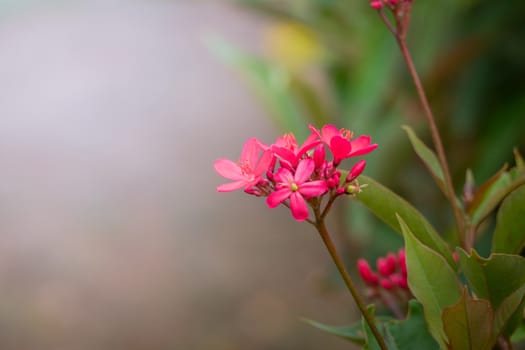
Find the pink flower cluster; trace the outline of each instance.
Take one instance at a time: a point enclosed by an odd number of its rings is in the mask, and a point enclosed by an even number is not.
[[[408,290],[407,273],[405,253],[404,249],[400,249],[397,255],[390,253],[385,257],[380,257],[376,262],[377,272],[374,272],[367,261],[363,259],[358,260],[357,265],[360,276],[367,285],[375,288],[380,287],[386,290],[391,290],[395,288],[399,288],[404,290]]]
[[[352,194],[357,192],[361,189],[355,179],[363,172],[366,165],[365,161],[361,160],[354,164],[344,181],[341,181],[341,171],[337,168],[344,159],[365,155],[377,148],[377,144],[371,144],[370,136],[360,136],[354,139],[352,132],[344,129],[338,129],[332,125],[325,125],[320,131],[310,125],[310,135],[300,147],[292,133],[279,137],[273,145],[266,145],[255,138],[248,139],[243,148],[240,159],[236,162],[226,159],[218,159],[214,164],[215,169],[221,176],[234,181],[217,187],[218,192],[226,192],[242,189],[249,194],[266,197],[268,207],[273,208],[283,204],[289,207],[294,218],[298,221],[303,221],[308,219],[310,215],[308,206],[313,208],[316,219],[325,214],[325,210],[321,211],[322,197],[329,195],[329,204],[338,196],[345,194]],[[331,152],[332,156],[327,160],[325,147]]]
[[[411,4],[414,0],[370,0],[370,6],[375,9],[380,9],[384,7],[388,7],[392,10],[394,10],[399,7],[398,6],[407,4]]]

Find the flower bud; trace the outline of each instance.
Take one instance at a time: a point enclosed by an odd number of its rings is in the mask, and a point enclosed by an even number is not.
[[[243,191],[246,193],[252,195],[258,196],[258,197],[262,196],[262,193],[258,188],[254,187],[250,187],[252,188],[247,188]]]
[[[377,261],[377,268],[379,272],[382,276],[386,277],[390,276],[395,270],[396,266],[395,260],[393,264],[390,259],[386,258],[379,258]]]
[[[407,276],[407,272],[406,259],[405,251],[404,249],[400,249],[398,253],[398,263],[403,276]]]
[[[370,2],[370,6],[375,9],[379,9],[383,7],[383,5],[382,1],[378,0],[373,0]]]
[[[391,282],[396,286],[403,289],[408,289],[407,278],[399,274],[394,274],[389,277]]]
[[[364,170],[366,166],[366,161],[364,160],[360,160],[355,164],[349,172],[347,177],[346,179],[346,183],[348,183],[352,181],[360,175]]]
[[[313,159],[315,164],[315,168],[318,169],[322,168],[323,164],[324,166],[325,158],[325,149],[323,145],[319,145],[319,146],[315,148],[313,155]]]
[[[349,185],[345,188],[345,192],[352,195],[353,194],[359,193],[360,191],[359,187],[354,185]]]
[[[371,285],[377,285],[379,280],[376,274],[371,270],[370,266],[367,261],[363,259],[359,259],[357,263],[358,272],[365,283]]]
[[[387,290],[390,290],[394,288],[394,285],[391,280],[384,278],[386,279],[381,279],[380,282],[381,287],[382,287]]]

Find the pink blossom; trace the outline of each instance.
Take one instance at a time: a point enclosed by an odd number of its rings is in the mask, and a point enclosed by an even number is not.
[[[337,163],[346,158],[364,155],[371,152],[377,148],[378,144],[370,144],[371,140],[370,136],[360,136],[354,140],[351,140],[354,134],[350,131],[345,129],[338,130],[334,125],[330,124],[326,125],[319,131],[310,125],[310,129],[319,136],[322,141],[329,147],[334,157],[334,162]]]
[[[287,162],[293,168],[297,167],[299,161],[303,155],[311,149],[316,146],[320,143],[317,134],[312,132],[311,134],[300,147],[297,143],[295,136],[291,133],[286,134],[283,136],[278,138],[275,143],[271,147],[273,152],[281,159]]]
[[[268,149],[264,150],[265,146],[255,138],[250,138],[244,145],[240,159],[237,163],[227,159],[218,159],[214,164],[214,169],[222,176],[235,182],[220,185],[216,188],[220,192],[228,192],[243,188],[248,189],[255,185],[262,180],[262,174],[266,172],[273,158],[272,152]],[[263,155],[259,158],[260,151],[263,151]]]
[[[326,182],[321,180],[313,181],[308,181],[314,170],[315,166],[313,159],[306,158],[300,161],[294,174],[289,170],[285,168],[280,168],[274,176],[276,183],[276,190],[267,197],[267,205],[271,208],[275,208],[289,197],[290,201],[290,207],[293,217],[298,221],[303,221],[307,219],[309,215],[306,199],[324,194],[327,190]]]

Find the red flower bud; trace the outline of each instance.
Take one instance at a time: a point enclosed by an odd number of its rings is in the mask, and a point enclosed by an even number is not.
[[[390,290],[394,288],[394,285],[391,280],[387,279],[381,279],[380,282],[381,287],[382,287],[387,290]]]
[[[363,259],[359,259],[357,263],[358,272],[365,283],[371,285],[377,285],[379,280],[377,275],[371,270],[370,266],[367,261]]]
[[[366,161],[364,160],[360,160],[352,167],[348,174],[346,181],[347,183],[350,182],[359,176],[364,170],[366,166]]]

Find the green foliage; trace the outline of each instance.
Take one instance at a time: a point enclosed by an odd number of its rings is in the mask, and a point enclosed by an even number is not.
[[[493,323],[494,315],[489,301],[482,299],[474,299],[470,297],[466,288],[464,288],[462,296],[457,304],[449,307],[444,308],[442,316],[445,332],[449,340],[448,347],[452,350],[491,350],[493,341]]]
[[[424,163],[441,190],[446,196],[447,193],[446,188],[446,184],[444,178],[443,170],[435,153],[419,139],[413,130],[408,126],[403,126],[403,129],[406,131],[410,141],[415,151]]]
[[[493,238],[493,246],[492,251],[498,253],[504,253],[519,254],[525,243],[525,185],[522,185],[508,195],[502,203],[497,215],[497,223]]]
[[[517,314],[521,315],[523,311],[523,301],[525,294],[525,258],[518,255],[498,254],[493,254],[487,259],[481,258],[473,249],[471,257],[463,250],[458,248],[461,269],[468,281],[470,286],[475,294],[480,298],[489,300],[494,313],[494,335],[498,335],[502,333],[508,335],[512,334],[516,327],[519,320]]]
[[[418,240],[440,254],[451,267],[456,265],[445,242],[432,226],[420,212],[405,200],[387,188],[370,178],[362,175],[359,179],[361,184],[365,184],[368,186],[361,193],[357,194],[355,198],[365,206],[380,219],[398,232],[402,233],[402,227],[396,217],[397,213],[405,220]]]
[[[428,331],[425,320],[423,310],[423,306],[416,300],[409,301],[409,310],[407,320],[390,320],[379,323],[378,326],[385,340],[389,350],[418,350],[422,349],[429,350],[439,350],[438,345]],[[363,319],[362,324],[365,331],[367,343],[364,348],[372,350],[380,349],[370,329]],[[373,307],[368,309],[373,313]]]
[[[328,333],[332,334],[349,341],[353,343],[361,346],[365,344],[365,336],[361,322],[356,323],[352,325],[339,327],[326,325],[316,321],[305,319],[304,321],[310,325],[318,329]]]
[[[479,226],[488,215],[497,208],[497,207],[506,196],[522,184],[525,184],[525,172],[519,170],[519,168],[514,168],[507,172],[507,166],[506,166],[488,180],[476,191],[472,202],[467,211],[472,223],[475,227]]]
[[[324,92],[307,82],[300,74],[276,62],[242,52],[222,44],[215,47],[220,56],[244,75],[267,106],[279,126],[304,137],[307,123],[321,124],[331,122],[361,133],[369,133],[380,146],[381,162],[370,162],[366,172],[372,177],[361,176],[358,181],[369,186],[354,197],[378,218],[405,237],[410,288],[422,304],[411,304],[411,316],[405,322],[383,321],[378,325],[391,349],[411,349],[412,342],[420,345],[412,349],[433,349],[439,345],[418,343],[417,334],[432,342],[422,318],[422,307],[430,331],[442,349],[489,349],[500,334],[507,338],[518,328],[517,334],[525,334],[522,317],[525,291],[525,266],[519,254],[525,243],[525,163],[515,150],[516,167],[510,169],[506,166],[491,177],[492,172],[508,159],[513,147],[524,147],[523,131],[525,127],[525,91],[522,80],[525,73],[525,31],[520,14],[525,12],[525,2],[517,0],[502,1],[474,0],[417,3],[414,7],[409,38],[412,55],[423,79],[442,134],[451,165],[461,164],[473,169],[469,180],[473,186],[473,173],[488,180],[472,192],[472,196],[463,206],[467,227],[474,235],[499,207],[492,249],[493,255],[487,260],[459,249],[460,266],[470,289],[462,287],[448,245],[421,211],[426,214],[441,232],[452,226],[448,211],[442,210],[442,196],[434,196],[425,180],[420,174],[416,161],[403,145],[398,125],[409,120],[417,131],[423,122],[419,105],[405,71],[399,64],[399,54],[394,53],[395,42],[381,22],[369,8],[368,3],[339,0],[241,0],[246,4],[274,18],[300,24],[313,31],[327,54],[323,60],[312,66],[323,82]],[[414,149],[442,191],[446,192],[443,170],[427,141],[406,125],[405,130]],[[313,326],[361,345],[366,341],[365,348],[378,348],[367,326],[332,327],[309,321]],[[373,179],[381,176],[381,183],[393,186],[406,200]],[[453,166],[453,180],[457,184],[457,174],[465,172]],[[365,215],[359,215],[359,224],[371,220]],[[361,225],[371,230],[374,224]]]
[[[459,281],[454,270],[447,264],[445,258],[418,240],[414,235],[403,219],[398,215],[398,219],[404,235],[409,287],[413,294],[423,305],[425,312],[425,317],[427,321],[430,332],[439,344],[440,348],[444,348],[447,340],[441,317],[442,311],[445,307],[455,304],[460,299],[461,292]]]

